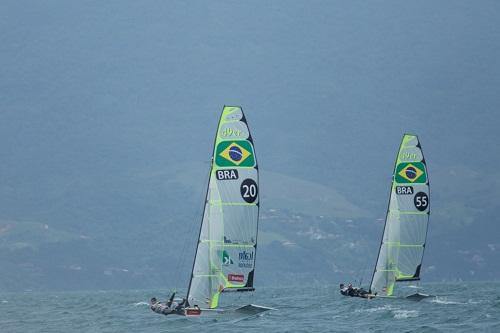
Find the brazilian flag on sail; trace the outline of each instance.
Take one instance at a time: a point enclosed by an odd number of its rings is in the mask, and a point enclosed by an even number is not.
[[[255,161],[252,144],[246,140],[236,140],[234,141],[223,141],[218,144],[216,149],[215,158],[215,162],[218,166],[223,167],[235,166],[242,167],[252,167],[255,165]]]
[[[427,178],[426,173],[425,165],[421,162],[410,162],[408,163],[401,163],[397,165],[395,175],[395,179],[396,183],[426,183]]]

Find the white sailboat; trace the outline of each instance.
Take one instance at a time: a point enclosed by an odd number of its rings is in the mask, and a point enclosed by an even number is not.
[[[259,212],[259,197],[258,166],[251,134],[241,107],[224,106],[216,134],[205,203],[184,311],[176,314],[195,316],[228,311],[219,307],[220,298],[227,292],[253,292],[256,256]],[[231,309],[249,315],[256,314],[272,309],[267,307],[249,304]]]
[[[400,145],[393,173],[390,196],[383,235],[369,290],[365,291],[357,288],[349,294],[346,287],[341,293],[348,296],[357,296],[366,298],[379,297],[392,297],[396,283],[420,280],[421,268],[426,241],[430,210],[430,189],[426,163],[419,140],[416,135],[405,134]],[[418,293],[407,297],[411,299],[420,299],[429,295]]]

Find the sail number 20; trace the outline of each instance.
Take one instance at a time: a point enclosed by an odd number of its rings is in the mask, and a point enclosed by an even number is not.
[[[258,188],[256,183],[253,179],[247,178],[241,183],[240,190],[241,195],[244,201],[248,203],[252,203],[256,200],[258,193]]]

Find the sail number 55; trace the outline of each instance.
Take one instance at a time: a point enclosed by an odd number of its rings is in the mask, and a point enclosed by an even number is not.
[[[258,188],[256,183],[253,179],[247,178],[249,179],[246,179],[241,183],[240,190],[241,195],[244,201],[248,203],[252,203],[256,200],[258,193]]]
[[[427,208],[429,203],[428,196],[426,193],[422,192],[419,192],[415,195],[414,200],[414,204],[416,208],[420,211],[425,211]]]

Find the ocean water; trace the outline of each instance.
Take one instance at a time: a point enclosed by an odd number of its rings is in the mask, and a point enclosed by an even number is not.
[[[500,282],[481,283],[423,284],[421,290],[411,286],[399,290],[409,294],[418,290],[438,296],[418,302],[404,299],[378,299],[368,300],[341,296],[336,286],[310,288],[306,286],[298,287],[260,288],[254,295],[234,300],[272,307],[277,309],[255,317],[244,317],[227,314],[211,318],[189,319],[177,316],[168,317],[151,312],[146,301],[152,296],[160,296],[160,291],[146,290],[66,292],[42,292],[0,293],[0,332],[179,332],[240,332],[415,332],[500,332]]]

